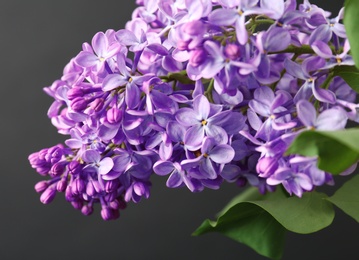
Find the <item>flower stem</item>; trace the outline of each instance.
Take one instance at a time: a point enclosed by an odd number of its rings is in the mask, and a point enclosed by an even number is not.
[[[315,53],[312,48],[308,45],[303,45],[300,47],[298,47],[291,45],[285,49],[281,51],[272,52],[268,52],[268,54],[276,54],[289,53],[293,53],[298,55],[307,54],[313,54]]]
[[[195,82],[188,78],[186,70],[182,70],[182,71],[174,73],[168,73],[168,74],[164,76],[160,76],[159,78],[166,82],[177,81],[184,84],[195,84],[193,83]]]
[[[212,79],[209,84],[207,89],[204,93],[205,97],[206,96],[210,103],[214,103],[213,96],[212,97],[212,92],[214,88],[214,79]]]

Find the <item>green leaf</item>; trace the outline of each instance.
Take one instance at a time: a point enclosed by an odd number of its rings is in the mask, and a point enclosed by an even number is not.
[[[328,226],[332,223],[335,214],[332,205],[326,201],[327,195],[323,193],[312,191],[303,194],[302,199],[295,196],[287,198],[282,196],[271,199],[252,202],[268,212],[286,229],[295,233],[306,234],[312,233],[320,230]]]
[[[359,129],[352,129],[354,128],[337,131],[305,131],[298,135],[287,150],[286,154],[298,154],[306,156],[318,156],[318,167],[323,170],[335,174],[340,174],[359,160]]]
[[[334,195],[327,199],[347,214],[353,218],[358,222],[359,222],[359,175],[357,175],[345,183],[342,187],[337,190]]]
[[[199,235],[210,232],[219,232],[239,242],[246,244],[260,254],[274,259],[278,259],[282,256],[285,231],[287,230],[298,233],[305,234],[315,232],[326,227],[332,223],[334,216],[334,211],[331,204],[323,198],[327,197],[325,194],[314,192],[304,194],[302,198],[290,197],[281,189],[263,196],[258,193],[257,189],[252,187],[235,198],[219,213],[217,221],[205,220],[202,224],[192,235]]]
[[[345,7],[344,19],[344,23],[347,35],[351,48],[351,54],[353,58],[357,68],[359,68],[359,32],[358,28],[359,20],[359,1],[357,0],[346,0],[344,5]]]
[[[247,201],[258,201],[267,197],[262,195],[261,195],[256,188],[251,187],[240,194],[231,201],[218,215],[217,221],[205,220],[202,224],[192,235],[196,236],[210,232],[218,232],[223,234],[228,237],[233,239],[238,242],[245,244],[253,249],[260,254],[273,259],[280,259],[282,255],[284,246],[285,230],[271,215],[260,207]]]
[[[359,93],[359,70],[354,66],[336,66],[333,71],[334,72],[334,76],[339,76],[354,90],[358,93]]]

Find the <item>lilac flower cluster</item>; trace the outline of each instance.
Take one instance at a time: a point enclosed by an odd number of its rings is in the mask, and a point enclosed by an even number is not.
[[[38,173],[49,178],[36,184],[35,189],[41,194],[40,201],[49,204],[58,192],[64,192],[67,200],[85,215],[92,214],[94,203],[101,203],[101,215],[104,220],[116,219],[129,201],[137,202],[150,196],[150,175],[168,176],[167,187],[174,188],[185,186],[192,192],[202,191],[206,187],[217,190],[223,181],[233,182],[243,187],[247,182],[262,192],[271,191],[281,183],[290,194],[299,196],[315,187],[334,182],[331,175],[317,168],[317,159],[295,155],[285,156],[285,151],[298,133],[307,130],[336,130],[345,128],[348,120],[359,121],[355,94],[343,80],[333,74],[334,66],[355,64],[348,53],[350,49],[342,23],[343,10],[332,20],[329,13],[306,0],[297,8],[296,0],[195,0],[137,0],[138,7],[124,29],[117,31],[112,30],[97,33],[90,44],[84,43],[81,51],[65,68],[62,77],[44,90],[55,100],[47,113],[59,133],[70,136],[65,143],[31,154],[28,159]]]

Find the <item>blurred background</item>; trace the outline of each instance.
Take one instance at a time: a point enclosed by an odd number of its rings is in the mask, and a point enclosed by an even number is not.
[[[131,203],[118,220],[108,222],[102,221],[98,207],[91,217],[85,217],[65,201],[63,194],[59,194],[51,205],[43,205],[33,187],[41,178],[30,166],[27,160],[28,155],[43,148],[52,146],[64,140],[52,125],[46,114],[52,100],[41,90],[63,75],[62,70],[69,60],[79,52],[83,42],[90,42],[94,33],[111,28],[117,30],[122,28],[131,17],[131,13],[135,6],[135,1],[93,0],[69,0],[55,1],[39,0],[27,1],[13,0],[0,2],[0,27],[1,87],[1,159],[2,168],[0,190],[2,201],[0,212],[0,259],[49,259],[53,260],[68,259],[229,259],[264,259],[249,248],[216,233],[207,234],[199,237],[191,237],[191,233],[200,225],[205,218],[212,218],[230,199],[241,191],[234,185],[227,184],[217,191],[207,190],[198,194],[192,194],[186,189],[169,189],[165,187],[165,178],[154,177],[151,197],[136,204]],[[333,226],[311,235],[288,234],[285,251],[283,259],[357,259],[357,249],[359,234],[359,224],[338,210]],[[332,12],[335,17],[344,1],[324,1],[311,1]]]

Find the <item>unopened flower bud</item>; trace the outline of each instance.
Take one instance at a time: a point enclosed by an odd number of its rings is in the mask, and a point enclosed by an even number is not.
[[[268,157],[264,157],[259,160],[258,161],[256,168],[256,170],[263,178],[264,176],[266,177],[274,173],[278,166],[278,162],[276,158]]]
[[[56,187],[57,191],[62,192],[64,192],[66,190],[67,184],[66,178],[63,178],[59,181],[58,182]]]
[[[83,193],[83,192],[85,189],[85,184],[83,180],[79,178],[77,178],[73,181],[72,186],[72,190],[73,194],[79,194]]]
[[[112,124],[116,124],[116,123],[120,122],[120,121],[122,118],[122,111],[114,107],[110,109],[107,112],[107,121]]]
[[[83,111],[87,106],[87,102],[84,98],[80,97],[76,97],[76,98],[72,100],[70,105],[73,110],[79,112],[79,111]]]
[[[112,218],[112,211],[114,210],[107,207],[102,207],[101,212],[101,216],[104,220],[108,221],[106,220],[111,220]]]
[[[92,214],[93,212],[93,207],[88,205],[83,205],[83,206],[81,210],[82,214],[86,215],[87,216]]]
[[[188,46],[190,42],[190,41],[179,40],[177,43],[177,49],[181,51],[188,50]]]
[[[54,199],[56,195],[56,190],[54,188],[50,187],[49,187],[41,194],[40,199],[40,201],[44,204],[48,204],[52,202]]]
[[[117,179],[113,180],[111,180],[106,182],[105,187],[105,191],[108,193],[115,191],[119,187],[120,183],[121,182]]]
[[[36,169],[37,173],[38,173],[43,176],[49,175],[48,174],[50,170],[50,168],[46,166],[44,167],[37,167]]]
[[[136,182],[133,187],[134,192],[139,196],[142,196],[146,194],[147,192],[147,187],[141,182]]]
[[[69,173],[73,175],[74,176],[78,175],[81,171],[82,167],[80,163],[77,161],[71,161],[68,165],[68,167]]]
[[[53,176],[59,176],[63,174],[65,170],[67,163],[66,161],[61,161],[56,163],[51,167],[50,174]]]
[[[205,61],[207,53],[202,49],[195,49],[197,50],[193,50],[190,54],[189,64],[193,66],[194,67],[196,67],[203,63]]]
[[[238,45],[234,44],[227,44],[224,50],[226,57],[227,57],[231,60],[235,60],[239,57],[240,53],[240,49]]]
[[[103,191],[103,190],[100,184],[97,180],[93,180],[92,183],[94,188],[97,193],[99,193]]]
[[[75,196],[72,192],[72,188],[71,185],[69,185],[66,187],[65,194],[65,198],[67,201],[71,201],[70,202],[75,200]]]
[[[82,209],[83,205],[83,204],[82,200],[74,200],[76,201],[72,201],[71,203],[74,208],[79,210]]]
[[[96,191],[91,181],[89,181],[86,186],[86,193],[87,195],[92,197],[93,196],[96,194]]]
[[[37,183],[34,187],[36,192],[41,193],[45,191],[48,187],[49,186],[48,181],[41,181]]]
[[[127,206],[126,202],[122,199],[117,199],[115,200],[114,200],[111,202],[109,204],[110,207],[116,210],[122,210],[126,208]]]
[[[69,100],[72,100],[78,97],[83,97],[84,95],[84,91],[80,88],[77,87],[73,88],[67,91],[67,96]]]
[[[65,148],[61,145],[57,145],[47,149],[47,151],[45,157],[44,157],[46,161],[52,164],[54,164],[60,160],[62,158],[63,154],[63,148]]]
[[[28,161],[29,159],[30,165],[34,168],[36,168],[36,166],[38,159],[38,154],[40,153],[36,152],[34,153],[33,153],[28,156]]]
[[[189,22],[184,25],[183,27],[183,31],[188,34],[193,36],[197,36],[203,33],[205,28],[203,23],[202,22],[198,20],[194,20],[194,21]]]
[[[104,99],[102,98],[96,98],[95,100],[90,103],[90,108],[94,110],[96,112],[100,111],[103,108],[104,104]]]
[[[118,210],[115,210],[106,206],[104,206],[103,208],[102,206],[101,212],[101,216],[105,221],[117,219],[119,217],[119,213]]]
[[[111,192],[109,193],[104,196],[104,200],[107,202],[111,202],[115,200],[116,199],[118,195],[117,192]]]

